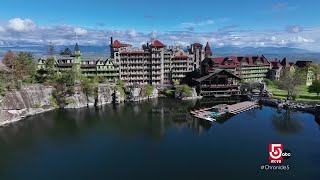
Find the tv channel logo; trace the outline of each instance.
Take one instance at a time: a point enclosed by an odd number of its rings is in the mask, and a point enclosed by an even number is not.
[[[274,163],[281,164],[285,158],[286,159],[287,159],[291,157],[291,152],[287,150],[284,150],[284,148],[283,144],[269,144],[269,161],[270,163]]]

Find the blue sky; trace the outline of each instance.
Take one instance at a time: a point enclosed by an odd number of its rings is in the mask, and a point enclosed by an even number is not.
[[[78,34],[80,42],[84,44],[101,45],[106,44],[107,39],[112,36],[123,41],[138,45],[147,41],[151,37],[155,37],[169,44],[175,43],[185,45],[196,41],[202,43],[207,41],[216,46],[278,46],[297,47],[311,50],[320,51],[320,25],[317,17],[320,17],[318,9],[320,2],[315,0],[304,1],[300,0],[281,1],[273,0],[264,1],[250,0],[231,0],[215,1],[211,0],[191,1],[164,0],[158,1],[137,0],[133,1],[126,0],[105,2],[101,0],[90,0],[64,1],[60,0],[48,1],[28,0],[28,4],[21,0],[1,0],[0,5],[0,45],[8,43],[29,44],[45,44],[51,41],[57,44],[74,44],[74,31]]]

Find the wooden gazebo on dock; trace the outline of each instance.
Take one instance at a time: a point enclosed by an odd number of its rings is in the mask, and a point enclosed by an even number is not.
[[[197,85],[199,92],[201,96],[205,96],[224,97],[236,95],[240,95],[240,84],[241,78],[235,75],[231,72],[227,70],[217,69],[210,73],[197,79],[193,79],[197,82]]]

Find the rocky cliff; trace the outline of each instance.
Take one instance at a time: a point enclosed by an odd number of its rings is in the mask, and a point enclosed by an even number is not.
[[[47,87],[43,85],[38,84],[34,85],[24,86],[18,90],[14,90],[7,92],[5,96],[0,98],[0,126],[12,122],[17,121],[28,116],[37,114],[57,108],[56,102],[52,95],[53,91],[53,87]],[[109,85],[99,85],[97,93],[95,93],[95,96],[86,96],[82,91],[80,86],[76,86],[74,89],[74,94],[70,96],[65,97],[66,103],[62,108],[78,108],[90,106],[98,106],[111,103],[113,102],[118,103],[125,101],[125,95],[120,93],[119,91],[113,91],[114,87]],[[132,92],[132,96],[135,101],[138,100],[138,101],[148,99],[148,98],[141,89],[133,89]],[[158,97],[158,90],[154,88],[149,98],[154,98]]]
[[[84,94],[79,86],[75,87],[75,94],[66,98],[66,101],[69,103],[63,108],[80,108],[90,106],[98,106],[112,103],[112,97],[113,91],[111,86],[107,85],[99,85],[98,87],[98,91],[95,98],[95,96],[88,96],[88,97]]]
[[[175,92],[175,98],[177,99],[184,100],[188,100],[201,99],[202,97],[203,96],[198,96],[195,88],[191,88],[190,93],[184,93],[180,91],[182,90],[176,89]]]
[[[145,100],[150,99],[158,98],[158,93],[159,93],[157,89],[154,87],[150,95],[149,96],[147,95],[145,90],[141,87],[134,87],[136,88],[131,88],[129,97],[128,98],[129,101],[136,102]]]
[[[23,86],[21,89],[7,92],[5,96],[0,99],[0,125],[1,125],[15,121],[17,121],[25,117],[40,113],[54,109],[50,99],[52,94],[52,87],[46,87],[42,85],[32,85],[28,86]]]

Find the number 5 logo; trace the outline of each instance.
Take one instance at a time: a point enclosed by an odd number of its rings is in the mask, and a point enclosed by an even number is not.
[[[278,159],[282,158],[283,145],[281,144],[269,144],[269,157],[271,160],[274,159]]]

